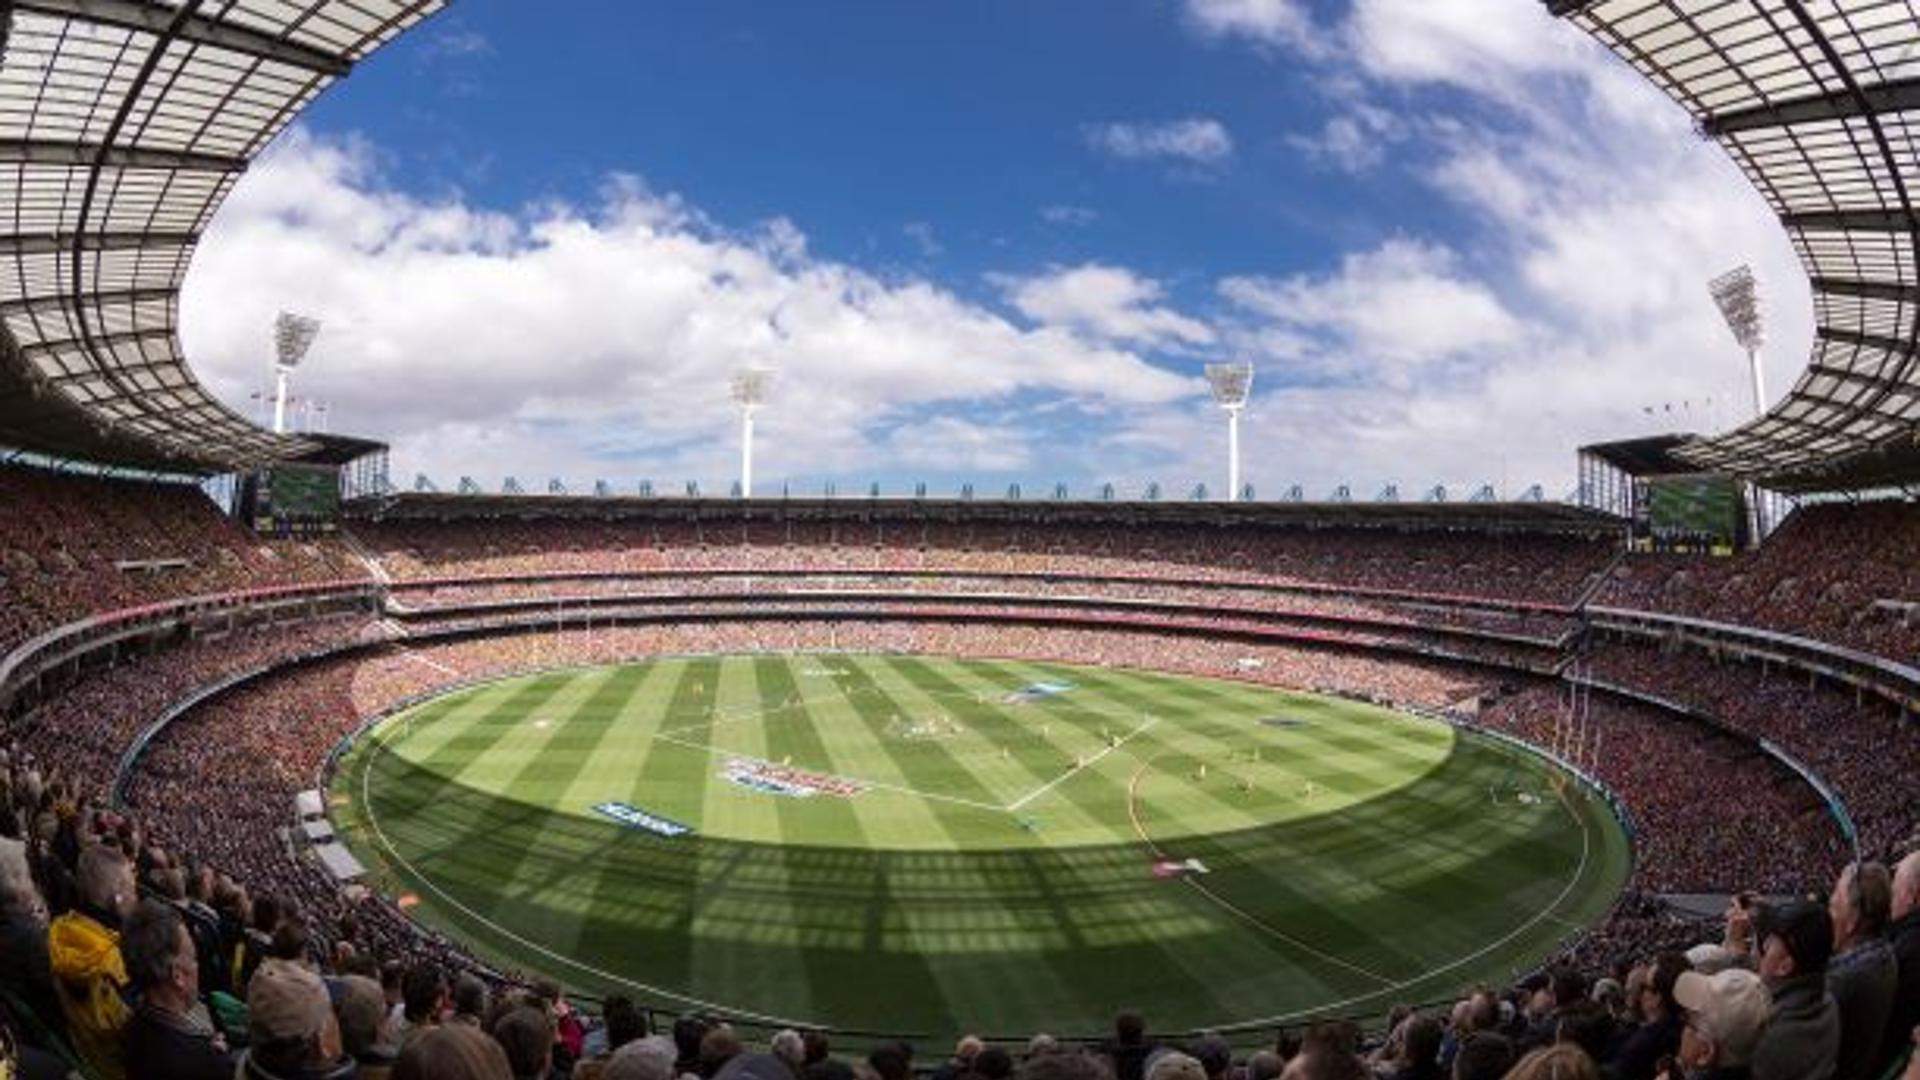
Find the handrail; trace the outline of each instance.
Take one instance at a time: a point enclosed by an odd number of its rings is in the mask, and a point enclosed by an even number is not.
[[[1109,582],[1203,588],[1312,593],[1570,616],[1578,613],[1575,605],[1461,594],[1312,582],[1292,582],[1260,577],[1190,577],[1121,573],[1107,574],[1022,570],[994,571],[931,566],[919,567],[854,568],[756,567],[734,566],[674,568],[651,567],[617,570],[579,570],[521,573],[457,575],[391,580],[389,590],[398,592],[449,586],[519,583],[566,580],[728,577],[936,576],[967,579],[1002,578],[1068,582]]]

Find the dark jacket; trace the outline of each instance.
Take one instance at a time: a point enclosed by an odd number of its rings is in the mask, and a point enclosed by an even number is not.
[[[1833,1080],[1840,1043],[1840,1015],[1822,974],[1811,974],[1768,982],[1773,1001],[1772,1016],[1756,1048],[1751,1063],[1752,1080]]]
[[[1841,1033],[1835,1080],[1873,1080],[1879,1070],[1879,1053],[1898,986],[1898,965],[1893,953],[1884,936],[1865,939],[1831,961],[1827,973],[1827,984],[1839,1010]]]
[[[1890,1017],[1882,1042],[1880,1060],[1883,1064],[1893,1061],[1910,1045],[1912,1028],[1920,1024],[1920,908],[1889,925],[1888,940],[1898,966],[1898,982]]]
[[[123,1044],[129,1080],[231,1080],[235,1072],[236,1057],[215,1045],[213,1028],[199,1026],[186,1018],[142,1004],[124,1029]]]
[[[1678,1053],[1683,1023],[1677,1012],[1661,1021],[1644,1023],[1628,1034],[1611,1060],[1607,1062],[1609,1075],[1618,1080],[1652,1080],[1657,1066],[1661,1058]]]

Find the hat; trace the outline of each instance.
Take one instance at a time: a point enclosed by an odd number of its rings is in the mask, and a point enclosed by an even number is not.
[[[270,958],[261,963],[248,985],[249,1034],[255,1043],[301,1040],[320,1036],[333,1016],[327,987],[316,973],[293,961]]]
[[[1692,971],[1705,975],[1713,975],[1734,965],[1735,957],[1727,948],[1717,943],[1702,943],[1687,950],[1684,955]]]
[[[1731,968],[1710,976],[1694,972],[1681,973],[1674,984],[1674,999],[1691,1014],[1690,1022],[1712,1040],[1719,1052],[1718,1066],[1744,1065],[1748,1062],[1770,1018],[1772,1006],[1770,993],[1758,975],[1745,969]]]
[[[1823,971],[1833,951],[1833,935],[1830,916],[1823,906],[1804,900],[1796,900],[1775,906],[1766,906],[1759,910],[1755,923],[1758,939],[1762,945],[1771,937],[1779,938],[1795,962],[1796,974],[1804,975]]]

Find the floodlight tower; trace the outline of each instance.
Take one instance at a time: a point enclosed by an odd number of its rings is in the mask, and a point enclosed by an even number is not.
[[[773,373],[769,368],[747,368],[736,374],[731,381],[731,398],[741,414],[741,469],[740,486],[742,498],[750,498],[752,494],[754,413],[764,404]]]
[[[1228,501],[1239,501],[1241,491],[1239,436],[1239,422],[1241,413],[1249,399],[1254,371],[1251,362],[1209,364],[1204,367],[1214,402],[1227,414],[1229,442]]]
[[[1735,339],[1747,353],[1756,415],[1764,413],[1767,400],[1763,372],[1760,360],[1760,350],[1764,342],[1762,315],[1757,290],[1757,282],[1749,266],[1743,265],[1711,280],[1708,288]]]
[[[276,352],[275,367],[276,382],[273,427],[274,433],[284,433],[289,378],[291,373],[304,357],[318,333],[321,325],[317,319],[292,314],[282,311],[276,319],[274,336]]]

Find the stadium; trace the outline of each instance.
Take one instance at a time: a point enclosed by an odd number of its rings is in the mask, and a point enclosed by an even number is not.
[[[0,1076],[367,1077],[1124,1080],[1586,1077],[1920,1079],[1920,431],[1920,5],[1902,0],[1543,0],[1555,30],[1650,84],[1743,174],[1784,230],[1812,290],[1812,350],[1792,387],[1742,423],[1565,445],[1572,491],[1305,491],[1261,500],[1239,470],[1253,367],[1217,361],[1204,374],[1231,432],[1225,488],[1051,491],[753,486],[754,419],[783,384],[751,357],[721,374],[742,427],[733,489],[397,482],[385,433],[290,423],[287,384],[323,326],[281,315],[271,423],[216,395],[181,346],[181,291],[203,235],[250,165],[321,93],[442,12],[439,0],[12,0],[0,42],[5,221],[0,234],[0,796]],[[1753,275],[1730,273],[1711,287],[1739,346],[1759,350]]]

